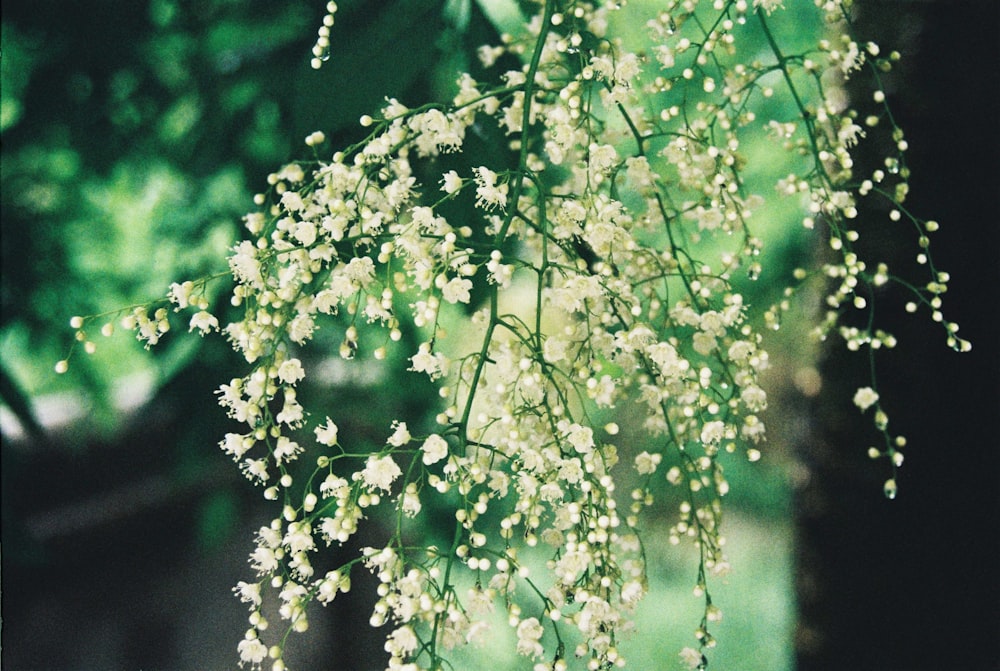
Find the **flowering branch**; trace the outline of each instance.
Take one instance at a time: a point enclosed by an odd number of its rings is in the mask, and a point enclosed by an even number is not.
[[[388,669],[441,669],[451,648],[483,637],[498,604],[517,635],[516,651],[543,669],[567,669],[576,657],[588,670],[625,666],[619,639],[647,585],[641,513],[655,501],[657,472],[682,492],[683,503],[668,535],[672,544],[688,538],[700,552],[696,589],[705,606],[694,644],[680,655],[693,668],[706,668],[720,609],[711,601],[710,579],[729,570],[721,534],[726,454],[741,452],[752,462],[760,458],[767,396],[758,379],[769,363],[758,321],[776,329],[790,298],[759,315],[736,287],[764,272],[755,223],[778,196],[804,199],[804,227],[825,229],[835,258],[817,270],[835,283],[817,337],[839,330],[850,349],[891,347],[895,341],[869,324],[863,331],[840,325],[846,307],[872,311],[869,296],[891,278],[883,263],[873,273],[855,250],[857,199],[874,192],[918,226],[921,250],[936,223],[919,221],[903,207],[906,174],[892,168],[858,181],[850,150],[866,134],[839,94],[841,83],[869,61],[888,68],[876,46],[855,41],[841,1],[815,3],[835,35],[793,55],[782,48],[780,3],[771,1],[670,2],[646,21],[645,56],[628,48],[608,30],[616,8],[584,2],[550,0],[501,46],[479,50],[486,68],[507,52],[522,64],[499,75],[493,87],[462,74],[453,100],[411,109],[392,98],[376,116],[361,119],[368,137],[325,160],[289,164],[273,174],[228,262],[242,319],[223,325],[192,297],[204,283],[175,284],[168,298],[178,310],[197,306],[191,328],[222,331],[249,366],[247,374],[219,387],[219,402],[241,427],[219,443],[246,476],[282,505],[281,515],[259,532],[250,561],[257,578],[236,588],[250,608],[250,628],[238,647],[241,663],[282,669],[287,635],[308,627],[307,607],[348,590],[355,567],[370,569],[380,582],[371,624],[387,627]],[[421,342],[401,355],[439,388],[442,405],[435,430],[416,435],[396,420],[380,448],[362,450],[329,416],[315,422],[298,393],[308,365],[307,348],[317,328],[344,328],[339,354],[345,359],[382,358],[404,346],[402,325],[416,330]],[[464,149],[466,134],[487,123],[504,130],[517,157],[515,169],[482,163],[466,174],[444,171],[438,184],[420,184],[413,167]],[[743,148],[764,127],[803,169],[777,181],[778,195],[752,194],[750,176],[763,169]],[[393,533],[381,544],[321,575],[313,567],[324,545],[344,545],[379,509],[388,509]],[[456,525],[445,549],[416,541],[409,523],[428,503],[451,510]],[[650,447],[638,452],[615,444],[618,424],[601,420],[626,403],[641,406]],[[903,438],[890,436],[871,370],[871,381],[853,399],[862,411],[875,407],[875,422],[894,470],[902,461]],[[897,279],[940,321],[940,298],[948,279],[920,252],[934,275],[924,289]],[[131,313],[139,338],[153,345],[170,325],[162,306],[152,319]],[[283,632],[270,646],[261,604],[276,593]],[[762,119],[779,80],[797,117]],[[444,217],[442,204],[455,200],[473,203],[475,218],[459,223]],[[314,52],[318,67],[328,52],[333,3]],[[967,350],[954,325],[945,323],[950,345]],[[304,480],[293,465],[307,457],[316,464]],[[742,44],[766,46],[771,62]],[[323,147],[323,133],[314,133],[306,144]],[[631,487],[627,502],[619,498],[618,484]],[[885,492],[895,497],[895,469]]]

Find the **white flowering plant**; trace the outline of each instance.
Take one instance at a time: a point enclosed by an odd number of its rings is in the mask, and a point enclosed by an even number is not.
[[[811,282],[828,290],[814,336],[839,336],[850,350],[891,348],[896,340],[869,320],[864,328],[846,325],[845,314],[868,314],[879,287],[894,282],[913,295],[907,310],[928,309],[955,350],[970,348],[940,311],[948,277],[933,265],[927,241],[938,225],[907,210],[906,142],[885,104],[878,77],[899,57],[854,34],[849,0],[792,1],[826,22],[826,37],[805,46],[775,0],[674,0],[654,4],[549,0],[518,5],[532,13],[497,43],[476,52],[488,79],[460,74],[452,99],[410,108],[396,98],[360,120],[361,140],[331,152],[322,131],[305,138],[314,157],[275,170],[245,221],[246,238],[231,249],[228,273],[172,284],[165,300],[129,310],[122,320],[149,346],[163,337],[176,313],[187,312],[189,331],[221,333],[245,361],[246,372],[218,387],[218,400],[236,425],[219,444],[280,512],[257,535],[250,560],[253,575],[234,590],[250,609],[249,628],[237,647],[241,665],[282,669],[289,633],[307,629],[310,610],[349,590],[354,572],[370,570],[380,585],[370,624],[384,628],[389,670],[449,669],[449,650],[488,637],[494,611],[503,612],[516,636],[515,650],[534,670],[626,667],[619,642],[648,586],[644,515],[665,480],[682,498],[668,541],[693,543],[700,557],[695,588],[705,607],[680,661],[691,668],[707,668],[720,611],[711,598],[710,580],[729,570],[721,530],[727,459],[759,460],[765,439],[764,332],[778,328],[798,289]],[[397,356],[438,391],[436,422],[419,427],[397,419],[374,446],[342,430],[347,418],[313,414],[308,393],[311,349],[320,331],[337,333],[338,355],[354,367]],[[761,277],[763,243],[755,231],[781,199],[801,208],[800,219],[827,247],[810,268],[797,269],[776,306],[751,305],[737,287]],[[883,262],[862,259],[855,222],[866,198],[888,205],[890,220],[910,222],[928,275],[920,281],[895,277]],[[862,412],[872,411],[881,444],[869,453],[888,462],[887,496],[894,497],[905,440],[890,431],[873,370],[852,399]],[[330,550],[344,545],[372,518],[388,521],[382,542],[327,570]],[[852,150],[876,132],[892,138],[884,169],[856,175]],[[448,166],[483,129],[502,132],[511,152],[507,156],[465,155],[464,172]],[[619,411],[638,408],[649,439],[640,449],[617,442]],[[873,82],[874,112],[864,118],[846,102],[843,83],[859,76]],[[427,506],[450,512],[443,544],[426,538],[418,519]],[[615,34],[614,24],[623,13],[640,14],[645,34],[637,46]],[[313,66],[321,67],[329,52],[336,5],[331,2],[315,47]],[[209,299],[228,276],[236,319],[211,312]],[[757,193],[774,156],[786,156],[796,170]],[[98,317],[75,317],[71,325],[87,352],[95,349],[86,332]],[[768,154],[744,152],[747,142],[769,133]],[[447,214],[459,202],[475,215],[457,220]],[[274,602],[279,622],[268,622],[264,605]]]

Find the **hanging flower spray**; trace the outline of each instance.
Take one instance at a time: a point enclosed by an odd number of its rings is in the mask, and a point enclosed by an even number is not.
[[[796,51],[784,46],[783,6],[772,0],[669,1],[655,5],[547,0],[513,33],[477,52],[493,82],[459,76],[453,100],[411,108],[395,98],[359,122],[365,138],[323,158],[323,132],[305,138],[317,159],[292,163],[273,173],[245,223],[247,236],[230,253],[231,301],[241,316],[229,322],[209,312],[208,288],[219,276],[174,284],[165,302],[131,309],[122,321],[150,346],[170,329],[170,309],[189,312],[190,331],[220,332],[245,359],[246,373],[219,386],[218,399],[236,425],[219,444],[280,512],[258,535],[249,561],[254,575],[235,590],[250,609],[249,628],[238,648],[240,663],[281,669],[288,632],[307,629],[310,609],[350,589],[352,572],[371,570],[380,584],[370,624],[384,628],[390,670],[446,669],[449,649],[489,636],[490,614],[500,608],[516,635],[515,649],[538,669],[625,667],[618,641],[648,587],[643,515],[663,479],[678,490],[683,501],[669,531],[670,543],[693,542],[700,556],[696,587],[705,607],[694,637],[679,657],[692,668],[706,668],[720,611],[711,599],[711,578],[728,570],[721,533],[726,458],[760,459],[767,397],[759,377],[768,364],[761,331],[778,327],[796,288],[818,274],[830,290],[815,335],[839,335],[850,349],[893,347],[896,339],[881,330],[843,326],[842,314],[867,309],[875,288],[896,281],[912,292],[911,311],[927,308],[955,349],[970,348],[940,311],[948,276],[934,268],[926,242],[938,225],[906,210],[905,141],[884,104],[877,78],[899,57],[853,37],[848,1],[815,1],[830,36]],[[343,330],[338,355],[358,366],[402,347],[412,375],[426,376],[439,390],[440,412],[430,430],[393,421],[374,450],[338,428],[343,418],[314,416],[299,389],[310,373],[305,355],[318,328]],[[802,203],[802,225],[823,232],[830,250],[812,269],[799,269],[780,303],[764,310],[748,303],[735,284],[761,276],[763,241],[753,232],[780,197]],[[915,229],[928,278],[921,283],[899,281],[883,263],[861,260],[855,223],[862,199],[879,199]],[[891,433],[873,380],[867,380],[852,399],[885,440],[870,456],[889,460],[886,494],[894,498],[904,439]],[[418,168],[466,150],[467,138],[488,125],[507,135],[511,160],[476,155],[468,172],[446,170],[429,181]],[[761,158],[743,152],[749,138],[770,133],[773,152],[796,156],[800,168],[766,192],[753,192]],[[383,541],[330,570],[316,571],[317,557],[351,539],[368,517],[379,514],[394,521]],[[891,134],[893,151],[882,170],[856,175],[851,150],[870,133]],[[428,503],[451,512],[448,544],[421,543],[409,526]],[[880,112],[863,119],[845,103],[842,82],[858,75],[871,78]],[[640,452],[617,442],[616,410],[639,407],[650,439]],[[647,11],[644,46],[636,51],[608,31],[616,14]],[[316,68],[329,56],[335,5],[331,2],[314,50]],[[462,199],[474,205],[474,219],[448,220],[447,204]],[[790,101],[791,117],[765,117],[773,97]],[[71,324],[89,352],[88,317]],[[281,621],[267,622],[262,604],[274,600]]]

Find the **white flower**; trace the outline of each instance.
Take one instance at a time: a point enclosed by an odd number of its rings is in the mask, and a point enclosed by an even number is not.
[[[315,548],[315,543],[312,536],[310,524],[304,523],[293,523],[289,525],[288,531],[282,541],[285,547],[294,554],[305,552]]]
[[[289,338],[294,342],[302,344],[310,338],[315,328],[315,323],[313,317],[308,314],[304,313],[298,315],[289,323],[288,330]]]
[[[475,174],[477,200],[476,205],[488,210],[498,207],[502,209],[506,208],[508,188],[506,184],[497,185],[498,174],[483,166],[473,169]]]
[[[262,575],[273,572],[278,566],[278,560],[273,549],[268,547],[260,546],[255,549],[251,554],[249,560],[253,569]]]
[[[420,511],[422,507],[416,488],[412,482],[401,495],[401,506],[403,513],[409,517],[415,517]]]
[[[543,655],[543,648],[539,642],[544,631],[537,618],[531,617],[520,622],[516,630],[518,639],[516,648],[518,653],[526,656],[537,657]]]
[[[282,362],[277,371],[278,378],[284,383],[293,385],[303,378],[305,374],[304,370],[299,359],[293,358]]]
[[[550,336],[543,342],[543,358],[550,363],[554,363],[565,359],[568,344],[566,341],[554,336]]]
[[[714,335],[700,331],[692,335],[692,346],[695,351],[703,356],[707,356],[716,348],[716,339]]]
[[[298,212],[305,208],[304,202],[300,194],[294,191],[285,191],[281,197],[281,204],[288,212]]]
[[[321,603],[326,604],[330,603],[335,599],[336,595],[340,589],[340,582],[343,578],[338,571],[329,571],[322,580],[317,581],[318,588],[317,593],[317,598]]]
[[[601,55],[593,57],[590,64],[596,74],[603,79],[609,79],[613,76],[614,70],[614,65],[613,61],[610,57]]]
[[[578,424],[574,424],[569,427],[567,434],[567,439],[577,452],[584,453],[592,451],[594,446],[593,431],[590,427],[582,426]]]
[[[304,408],[297,402],[295,394],[295,390],[289,387],[285,389],[285,400],[282,409],[274,419],[279,423],[284,423],[294,427],[299,426],[304,418]]]
[[[609,170],[617,161],[618,157],[615,148],[611,145],[599,145],[592,143],[589,148],[590,168],[596,171],[603,172]]]
[[[252,480],[256,480],[260,482],[266,482],[269,476],[267,470],[268,461],[264,459],[258,459],[254,460],[248,459],[243,462],[242,468],[247,477]]]
[[[350,491],[349,484],[347,480],[332,473],[329,473],[320,485],[320,492],[323,497],[327,497],[332,496],[336,498],[346,498]]]
[[[331,446],[336,445],[338,438],[338,426],[327,416],[325,424],[316,428],[315,433],[317,441],[324,445]]]
[[[841,123],[841,125],[837,132],[838,138],[846,147],[850,147],[856,145],[860,138],[864,138],[866,134],[862,127],[845,118]]]
[[[344,274],[350,279],[361,284],[363,286],[370,282],[375,276],[375,267],[372,259],[366,256],[352,258],[343,269]]]
[[[254,606],[258,606],[262,603],[260,588],[260,583],[248,583],[244,581],[239,581],[233,591],[237,594],[242,602],[250,604]]]
[[[426,373],[433,380],[441,376],[445,371],[445,361],[443,355],[432,353],[430,347],[430,343],[421,343],[418,349],[418,353],[411,357],[411,366],[409,370]]]
[[[683,374],[688,368],[690,364],[687,360],[682,358],[671,343],[666,342],[659,342],[646,347],[646,353],[658,367],[663,377],[677,377]]]
[[[442,185],[441,190],[449,194],[453,194],[457,192],[461,189],[463,181],[456,171],[452,170],[442,176]]]
[[[302,167],[296,163],[289,163],[281,168],[278,172],[277,175],[278,180],[287,181],[293,183],[302,182],[305,178],[305,173]]]
[[[499,250],[492,250],[490,260],[487,264],[487,269],[489,272],[489,280],[503,288],[506,288],[510,286],[514,270],[514,266],[509,264],[501,264],[502,254]]]
[[[260,263],[256,257],[256,248],[252,242],[245,240],[234,247],[232,255],[229,259],[229,264],[234,277],[238,282],[261,289],[263,282]]]
[[[504,53],[504,47],[492,47],[488,45],[483,45],[477,48],[477,55],[481,63],[484,68],[489,68],[496,62],[497,58]]]
[[[580,574],[584,572],[590,564],[592,558],[589,553],[581,550],[567,551],[558,561],[553,571],[557,578],[565,585],[572,585]]]
[[[367,460],[366,465],[362,472],[362,478],[367,486],[372,489],[380,489],[384,491],[389,491],[393,482],[402,472],[391,456],[378,457],[374,455],[370,455]]]
[[[257,638],[255,633],[252,630],[247,632],[247,637],[238,644],[238,650],[241,662],[241,666],[245,663],[249,662],[253,667],[258,667],[267,655],[268,650],[266,645]]]
[[[190,321],[189,332],[197,328],[202,336],[211,331],[219,329],[219,323],[216,317],[207,311],[200,311],[192,316]]]
[[[240,459],[254,444],[252,437],[234,433],[227,433],[224,438],[219,444],[222,449],[228,454],[232,455],[234,459]]]
[[[682,663],[686,665],[690,669],[696,669],[703,663],[703,656],[700,652],[689,647],[684,647],[679,654]]]
[[[507,495],[510,483],[510,477],[502,471],[495,470],[490,472],[490,476],[488,484],[489,488],[495,492],[501,497],[506,497]]]
[[[448,302],[453,304],[458,303],[469,303],[471,296],[470,291],[473,285],[469,279],[459,277],[455,277],[448,281],[442,288],[442,296]]]
[[[286,436],[280,436],[277,440],[273,453],[276,463],[280,464],[294,460],[303,449],[299,444],[291,440]]]
[[[870,387],[862,387],[857,390],[853,398],[854,404],[862,410],[860,411],[865,411],[879,400],[879,395]]]
[[[714,420],[705,423],[700,434],[701,442],[707,445],[716,444],[725,437],[725,423],[719,420]]]
[[[409,121],[409,125],[416,133],[416,147],[420,155],[435,155],[440,151],[448,152],[455,151],[461,147],[465,130],[464,126],[438,109],[432,109],[414,116]]]
[[[744,388],[741,392],[741,399],[747,406],[753,412],[764,410],[767,406],[767,394],[762,388],[756,385],[752,385]]]
[[[662,458],[661,454],[651,454],[647,451],[643,451],[634,458],[635,466],[638,473],[645,475],[654,473]]]
[[[388,438],[386,443],[394,447],[400,447],[411,441],[411,435],[405,422],[397,422],[399,421],[393,423],[394,433]]]
[[[620,56],[615,66],[614,77],[617,82],[621,84],[627,84],[641,72],[640,62],[638,56],[633,53],[625,53]]]
[[[247,230],[254,235],[259,235],[266,222],[266,218],[263,212],[255,212],[245,215],[244,220]]]
[[[172,283],[169,288],[168,298],[172,303],[176,304],[178,309],[185,309],[189,306],[191,294],[194,287],[193,282],[187,281],[183,283]]]
[[[408,625],[404,625],[391,633],[387,638],[385,645],[385,650],[395,657],[403,657],[415,650],[419,642],[412,628]]]
[[[753,346],[748,342],[744,340],[737,340],[728,348],[728,358],[736,362],[742,361],[748,359],[753,353]]]
[[[642,598],[646,591],[641,582],[633,580],[622,585],[620,594],[622,603],[629,606],[637,604]]]
[[[422,447],[423,456],[421,461],[426,465],[431,465],[446,458],[448,454],[448,444],[440,435],[434,434],[427,438]]]
[[[317,233],[317,229],[314,223],[307,221],[302,221],[295,224],[292,229],[292,235],[299,243],[305,247],[309,247],[316,241]]]
[[[744,422],[741,431],[741,436],[754,442],[760,442],[764,437],[766,431],[766,427],[763,421],[755,415],[748,415],[744,418]]]

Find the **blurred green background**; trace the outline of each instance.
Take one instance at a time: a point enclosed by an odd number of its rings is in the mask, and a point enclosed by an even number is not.
[[[75,3],[9,0],[3,5],[0,110],[2,141],[2,314],[0,318],[0,426],[3,432],[3,663],[10,669],[233,669],[236,644],[246,627],[244,608],[229,593],[236,581],[247,577],[251,533],[274,515],[215,444],[228,428],[212,392],[240,371],[239,362],[220,339],[170,336],[148,353],[123,331],[105,339],[90,327],[98,349],[89,357],[77,346],[67,375],[56,376],[52,367],[72,346],[71,315],[101,313],[162,295],[170,281],[225,269],[224,250],[241,235],[239,221],[270,171],[305,154],[304,136],[322,129],[336,146],[352,139],[357,118],[393,95],[411,104],[446,96],[456,71],[475,68],[474,47],[498,41],[488,2],[401,0],[339,2],[331,59],[318,73],[309,67],[310,50],[324,10],[321,1],[109,0]],[[814,366],[816,353],[793,328],[767,345],[773,356],[768,450],[759,465],[732,460],[727,545],[734,572],[712,591],[724,612],[712,668],[773,671],[796,668],[796,500],[793,488],[811,473],[797,449],[810,431],[810,401],[794,388],[796,373]],[[678,649],[690,644],[701,606],[691,592],[698,564],[690,552],[663,544],[657,551],[641,627],[624,648],[638,670],[676,669]],[[349,422],[341,431],[375,440],[394,417],[425,423],[431,410],[394,360],[353,375],[318,352],[323,389]],[[302,669],[380,669],[381,642],[366,624],[372,600],[359,574],[354,591],[317,615],[309,634],[291,645],[290,666]],[[761,231],[775,255],[764,264],[775,273],[743,288],[752,303],[769,304],[806,248],[793,209],[785,208]],[[462,652],[463,668],[525,668],[498,648]],[[819,28],[805,20],[807,4],[791,0],[790,34],[805,40]],[[483,136],[474,150],[504,156],[503,138]],[[919,666],[877,667],[861,662],[799,668],[933,668]],[[982,347],[995,343],[996,330],[980,327]],[[891,13],[873,18],[875,27],[895,22]],[[995,592],[996,578],[979,577],[983,588]],[[789,172],[787,165],[775,163],[773,178]],[[907,25],[920,34],[922,14]]]

